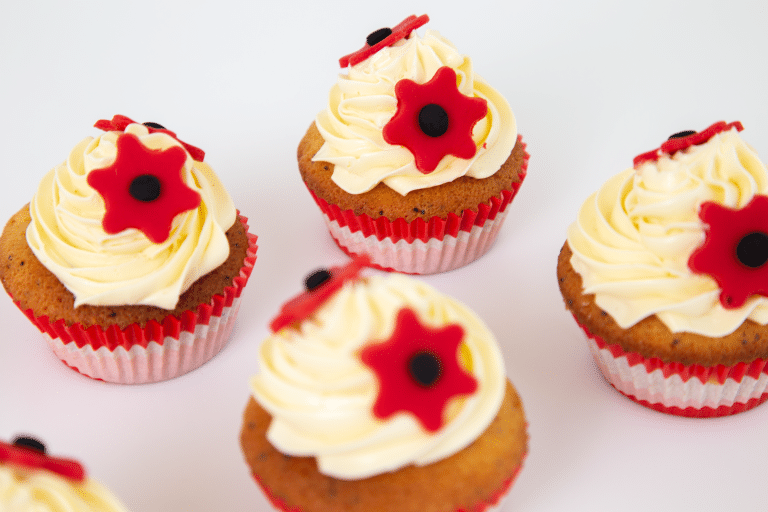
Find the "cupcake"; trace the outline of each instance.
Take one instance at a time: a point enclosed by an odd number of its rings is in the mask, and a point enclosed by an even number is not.
[[[307,292],[288,302],[271,324],[272,333],[259,348],[260,372],[251,379],[252,394],[245,411],[240,440],[251,473],[273,505],[279,510],[296,512],[385,511],[411,512],[492,511],[510,488],[527,452],[526,423],[520,398],[507,378],[499,347],[487,327],[467,307],[419,282],[400,274],[360,276],[360,269],[369,262],[357,258],[345,267],[318,271],[306,280]]]
[[[247,219],[239,215],[225,189],[208,164],[203,162],[204,151],[179,140],[174,133],[155,123],[140,124],[120,115],[97,122],[95,126],[106,133],[80,141],[65,161],[45,175],[33,199],[9,220],[0,237],[0,280],[13,301],[39,329],[54,352],[65,364],[92,378],[119,383],[147,383],[176,377],[202,365],[222,349],[231,331],[244,287],[255,263],[256,237],[248,233]]]
[[[0,441],[0,510],[7,512],[35,511],[40,512],[126,512],[124,505],[105,487],[87,476],[83,466],[78,462],[72,459],[53,457],[46,454],[45,446],[34,438],[18,437],[11,444]]]
[[[513,199],[526,175],[528,158],[522,138],[518,135],[515,118],[505,99],[474,72],[472,62],[436,31],[427,30],[423,38],[414,31],[430,18],[411,16],[393,28],[384,28],[371,33],[361,49],[340,59],[343,72],[331,90],[327,107],[319,113],[300,143],[297,154],[300,172],[306,185],[321,210],[332,237],[347,254],[368,256],[375,267],[415,274],[438,273],[466,265],[490,250]]]
[[[768,171],[753,149],[741,139],[742,124],[719,122],[700,132],[688,131],[675,134],[657,149],[635,157],[633,166],[609,180],[584,203],[570,229],[558,260],[559,285],[566,305],[587,336],[590,349],[606,380],[622,393],[643,405],[671,414],[700,417],[723,416],[749,409],[768,399],[768,326]]]

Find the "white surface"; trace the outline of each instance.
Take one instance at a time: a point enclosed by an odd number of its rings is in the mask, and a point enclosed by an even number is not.
[[[302,277],[316,267],[348,260],[328,236],[320,213],[301,183],[295,161],[295,148],[336,78],[338,57],[360,48],[368,32],[397,23],[408,14],[430,14],[430,24],[474,59],[475,69],[509,100],[531,155],[529,174],[490,253],[468,267],[422,279],[465,302],[487,321],[502,345],[509,374],[523,398],[529,422],[530,453],[504,511],[678,511],[766,510],[768,459],[768,405],[728,418],[700,420],[667,416],[639,406],[610,388],[598,373],[582,335],[562,305],[555,278],[556,257],[580,203],[610,176],[630,166],[633,156],[658,146],[670,134],[685,129],[702,129],[717,120],[744,122],[743,136],[768,161],[768,4],[764,1],[605,1],[467,2],[459,9],[446,2],[339,2],[330,0],[289,7],[289,2],[47,2],[3,2],[0,8],[0,139],[4,181],[0,187],[0,219],[7,219],[31,197],[40,178],[84,136],[97,134],[93,122],[120,113],[141,121],[159,121],[202,149],[259,237],[258,259],[230,342],[216,358],[188,375],[159,384],[126,386],[98,383],[69,370],[55,358],[37,331],[8,300],[0,301],[0,440],[27,431],[45,440],[53,453],[77,457],[136,512],[265,511],[268,505],[250,478],[237,445],[241,413],[248,397],[247,377],[256,371],[256,350],[281,302],[300,290]]]

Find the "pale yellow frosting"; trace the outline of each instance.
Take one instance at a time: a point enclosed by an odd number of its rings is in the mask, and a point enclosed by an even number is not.
[[[180,296],[192,283],[224,262],[229,254],[229,244],[225,232],[236,221],[236,210],[230,197],[213,171],[206,163],[194,161],[188,153],[182,172],[184,182],[202,197],[198,208],[179,214],[174,218],[169,239],[159,244],[152,243],[140,230],[130,228],[111,236],[103,230],[101,223],[105,210],[103,198],[87,182],[88,172],[112,165],[116,157],[116,141],[121,132],[112,131],[95,138],[87,137],[74,148],[66,161],[49,172],[42,180],[30,205],[31,221],[26,234],[28,243],[35,255],[75,296],[75,305],[150,305],[173,310]],[[150,134],[145,126],[131,123],[124,132],[138,136],[142,144],[152,149],[165,149],[181,145],[169,135],[158,132]]]
[[[768,171],[751,147],[741,139],[735,128],[714,136],[707,142],[642,165],[636,170],[631,168],[612,178],[596,193],[589,197],[580,209],[577,220],[568,229],[568,243],[573,251],[572,266],[582,276],[585,294],[594,293],[596,304],[612,316],[622,328],[627,328],[654,313],[672,332],[686,331],[716,337],[731,333],[748,318],[763,325],[768,323],[768,298],[753,295],[740,309],[724,309],[719,300],[720,290],[711,276],[693,273],[687,266],[690,255],[705,240],[705,226],[698,216],[699,206],[706,201],[713,201],[732,208],[743,207],[757,194],[768,194]]]
[[[427,30],[423,39],[413,32],[409,38],[382,49],[361,63],[350,67],[347,74],[340,74],[330,93],[328,107],[316,116],[316,124],[325,141],[313,160],[334,163],[333,181],[349,194],[361,194],[382,182],[403,196],[412,190],[432,187],[465,176],[483,179],[494,174],[509,156],[517,138],[516,121],[507,101],[474,72],[471,59],[460,54],[450,42],[435,31]],[[395,84],[402,79],[410,79],[420,84],[428,82],[439,68],[448,65],[457,73],[459,91],[466,96],[484,98],[489,106],[487,116],[475,125],[472,136],[478,148],[476,155],[470,159],[462,159],[449,155],[443,158],[433,172],[424,175],[416,169],[413,156],[406,147],[385,143],[381,130],[393,116],[397,107]]]
[[[71,481],[44,470],[32,471],[14,468],[0,463],[0,511],[5,512],[127,512],[127,510],[113,494],[101,484],[89,478],[80,483]]]
[[[347,283],[297,329],[285,328],[268,337],[261,346],[259,356],[260,372],[250,380],[254,397],[273,417],[267,435],[268,440],[282,453],[297,456],[316,457],[320,473],[342,479],[361,479],[377,474],[396,470],[410,464],[425,465],[445,458],[463,449],[484,431],[498,412],[505,390],[505,369],[500,351],[493,336],[480,319],[460,303],[411,278],[393,274]],[[391,337],[398,311],[407,307],[415,311],[420,322],[434,328],[456,323],[466,331],[461,347],[462,359],[478,383],[477,391],[467,397],[453,397],[446,408],[446,424],[434,434],[426,431],[412,414],[403,412],[397,413],[386,420],[377,419],[371,411],[379,389],[374,371],[360,361],[360,349],[373,342],[383,341]]]

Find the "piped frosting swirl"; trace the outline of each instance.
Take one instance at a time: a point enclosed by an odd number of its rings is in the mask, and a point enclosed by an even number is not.
[[[0,509],[4,512],[128,512],[123,504],[105,487],[92,479],[88,478],[83,482],[75,482],[44,470],[32,471],[0,463]]]
[[[116,234],[106,234],[101,224],[105,211],[104,199],[86,182],[90,171],[107,167],[115,161],[117,139],[123,132],[111,131],[95,138],[87,137],[74,148],[65,162],[51,170],[42,180],[30,205],[31,222],[27,230],[27,241],[35,256],[75,295],[75,305],[150,305],[170,310],[174,308],[180,296],[192,283],[224,262],[230,253],[225,232],[236,221],[236,210],[230,197],[213,171],[206,163],[193,160],[188,154],[182,170],[182,180],[202,197],[200,206],[175,216],[170,235],[163,243],[154,243],[138,230],[131,227]],[[124,131],[138,137],[141,143],[151,149],[165,149],[182,145],[164,132],[150,133],[145,125],[129,124]]]
[[[395,274],[384,277],[375,276],[348,282],[311,316],[296,327],[283,328],[266,339],[259,351],[260,373],[251,379],[253,396],[273,417],[266,437],[279,450],[288,455],[316,457],[320,472],[337,478],[355,480],[395,470],[410,464],[425,465],[446,458],[467,446],[485,430],[497,413],[504,395],[506,378],[501,354],[493,336],[484,324],[463,305],[410,278]],[[378,419],[371,411],[378,391],[376,376],[360,359],[361,349],[370,343],[387,339],[393,333],[397,313],[404,308],[412,309],[423,323],[435,327],[456,323],[466,332],[460,348],[462,362],[478,382],[477,392],[467,397],[455,397],[445,408],[446,423],[435,433],[427,432],[411,413],[399,413],[385,420]]]
[[[427,30],[423,39],[414,31],[410,37],[380,50],[359,64],[350,67],[347,74],[340,74],[330,93],[328,107],[316,117],[316,124],[325,142],[312,160],[334,163],[332,179],[341,188],[351,194],[364,193],[382,182],[403,196],[412,190],[433,187],[465,175],[480,179],[493,175],[509,156],[517,137],[516,121],[508,103],[499,93],[474,72],[471,59],[460,54],[450,42],[435,31]],[[416,167],[413,156],[405,147],[387,144],[382,135],[383,128],[396,112],[397,106],[395,86],[399,80],[408,79],[420,84],[427,83],[443,65],[456,71],[459,91],[466,96],[486,99],[488,106],[487,115],[474,126],[472,137],[478,148],[474,158],[464,159],[449,155],[444,157],[433,172],[424,175]]]
[[[693,273],[687,265],[691,254],[704,241],[706,227],[698,215],[700,204],[710,201],[732,208],[744,207],[756,194],[768,194],[768,170],[750,146],[740,138],[737,128],[713,135],[707,142],[669,155],[661,155],[657,161],[646,161],[613,177],[583,204],[576,220],[568,229],[568,243],[573,252],[571,263],[583,279],[584,293],[595,294],[595,303],[610,314],[621,327],[626,328],[651,315],[655,315],[673,332],[685,331],[716,337],[731,333],[748,318],[764,326],[768,321],[768,298],[754,295],[740,308],[726,309],[720,304],[718,284],[709,276]]]

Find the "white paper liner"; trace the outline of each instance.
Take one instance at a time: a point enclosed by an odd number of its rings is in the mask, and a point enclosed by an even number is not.
[[[323,217],[332,236],[338,245],[349,254],[367,254],[371,259],[373,266],[411,274],[428,274],[444,272],[461,267],[475,260],[487,252],[495,241],[501,226],[509,210],[498,211],[495,219],[486,221],[482,226],[474,225],[470,231],[459,231],[457,236],[445,235],[443,240],[431,239],[424,241],[416,239],[409,243],[403,239],[396,241],[386,238],[379,240],[375,233],[366,237],[362,231],[352,232],[348,226],[341,226],[338,221],[332,219],[324,213]]]
[[[178,376],[197,368],[208,361],[222,349],[227,342],[235,321],[241,300],[239,296],[233,300],[231,306],[223,308],[221,316],[211,316],[208,325],[197,323],[194,332],[182,331],[178,339],[167,335],[161,344],[154,341],[149,342],[146,348],[136,344],[128,350],[119,345],[112,351],[103,346],[95,350],[88,344],[79,349],[74,342],[65,343],[58,337],[53,338],[46,332],[42,333],[48,344],[57,356],[66,364],[77,371],[89,377],[109,382],[124,384],[136,384],[158,382]]]
[[[600,348],[594,339],[587,337],[589,348],[597,364],[607,381],[619,391],[642,404],[663,412],[687,416],[707,417],[733,414],[758,405],[768,389],[768,374],[762,373],[756,378],[744,375],[739,382],[729,377],[722,384],[713,379],[705,383],[693,376],[684,381],[680,375],[672,374],[666,377],[660,368],[649,372],[644,364],[630,365],[625,354],[615,357],[608,348]]]

